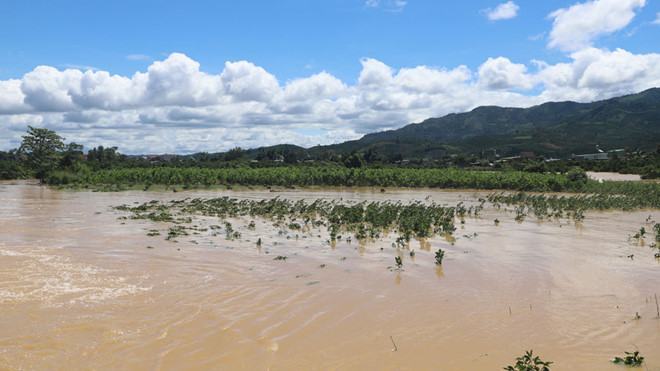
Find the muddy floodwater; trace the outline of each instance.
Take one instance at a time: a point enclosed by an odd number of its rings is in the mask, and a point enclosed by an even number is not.
[[[552,370],[620,370],[608,360],[627,351],[638,350],[646,357],[645,370],[660,370],[660,320],[656,319],[655,293],[660,295],[660,264],[649,247],[652,237],[643,245],[628,239],[651,219],[660,219],[658,210],[635,212],[588,212],[581,226],[567,220],[539,222],[531,216],[519,224],[512,213],[486,208],[478,218],[467,218],[463,226],[458,221],[454,245],[443,238],[410,242],[415,256],[391,246],[390,240],[365,244],[343,240],[332,246],[324,236],[281,234],[267,222],[258,220],[254,231],[234,223],[242,238],[230,241],[223,236],[192,235],[166,241],[167,226],[148,220],[120,220],[125,214],[111,208],[122,204],[193,197],[265,198],[371,200],[431,200],[452,206],[461,200],[472,202],[478,194],[471,191],[407,190],[292,190],[274,193],[267,190],[105,193],[60,191],[34,185],[0,183],[0,370],[71,370],[75,369],[178,370],[189,369],[302,370],[325,369],[360,370],[498,370],[529,349],[554,362]],[[446,251],[442,269],[434,265],[433,254],[439,247]],[[398,254],[403,258],[403,271],[389,270]],[[150,230],[161,230],[160,236],[146,236]],[[254,242],[260,237],[264,240],[260,249]],[[277,256],[287,256],[285,261],[273,260]]]

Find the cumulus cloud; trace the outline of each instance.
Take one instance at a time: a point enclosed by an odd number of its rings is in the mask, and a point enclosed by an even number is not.
[[[21,80],[13,79],[2,81],[0,79],[0,114],[5,113],[11,113],[18,114],[32,109],[24,103],[25,96],[21,88],[22,82]]]
[[[553,26],[550,34],[549,47],[567,51],[574,51],[591,46],[593,41],[601,36],[613,33],[626,27],[635,17],[635,11],[645,6],[646,0],[593,0],[557,10],[551,13],[550,17],[553,21]]]
[[[229,94],[237,101],[257,101],[266,102],[272,99],[280,90],[279,84],[276,78],[264,69],[246,61],[241,61],[237,62],[226,62],[225,68],[220,77]]]
[[[479,82],[484,88],[497,90],[521,88],[522,89],[530,89],[533,85],[532,79],[527,73],[527,67],[523,64],[517,64],[512,62],[507,58],[501,56],[496,58],[490,58],[480,66],[478,71],[479,77]]]
[[[128,153],[219,151],[237,146],[256,147],[281,143],[290,143],[308,146],[355,139],[368,132],[396,128],[408,123],[468,110],[481,105],[529,106],[547,101],[570,100],[586,102],[639,91],[660,85],[660,53],[635,54],[623,49],[610,50],[586,47],[567,55],[567,59],[560,63],[513,61],[503,56],[487,59],[475,70],[463,65],[450,67],[416,66],[397,68],[377,59],[367,58],[360,61],[362,67],[355,83],[349,85],[326,71],[282,83],[264,68],[247,61],[226,62],[222,71],[204,72],[198,62],[181,53],[174,53],[163,60],[154,62],[145,70],[126,77],[103,71],[69,69],[61,70],[48,66],[39,66],[18,79],[0,80],[0,149],[16,147],[27,125],[45,126],[58,131],[68,139],[90,146],[103,145],[119,145],[121,150]]]
[[[507,2],[500,4],[496,7],[492,9],[487,9],[484,11],[488,19],[492,21],[505,20],[515,18],[518,14],[520,7],[513,1],[507,1]]]
[[[571,54],[571,62],[543,66],[537,76],[539,81],[545,89],[540,96],[543,100],[563,100],[592,101],[644,90],[654,87],[660,87],[660,54],[655,53],[645,54],[634,54],[622,49],[611,51],[593,48],[589,48]]]

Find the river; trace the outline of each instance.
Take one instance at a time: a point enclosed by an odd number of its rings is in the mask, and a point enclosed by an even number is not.
[[[441,238],[411,243],[415,256],[396,251],[388,242],[327,244],[323,238],[282,236],[265,222],[254,232],[240,225],[241,240],[229,241],[222,236],[187,236],[174,243],[161,236],[147,237],[149,229],[167,230],[163,225],[146,220],[122,220],[113,206],[155,200],[226,195],[239,198],[265,198],[371,200],[431,200],[452,205],[461,200],[474,200],[478,193],[471,191],[409,190],[294,190],[272,193],[266,190],[108,193],[61,191],[23,183],[1,183],[0,196],[0,369],[87,369],[144,370],[221,369],[270,370],[336,369],[351,370],[500,370],[529,348],[554,364],[552,370],[618,370],[609,360],[625,351],[638,350],[645,356],[647,370],[660,370],[660,321],[656,316],[655,294],[660,294],[660,264],[650,248],[627,239],[650,219],[660,218],[658,210],[638,212],[588,212],[581,226],[568,221],[514,221],[514,215],[487,208],[479,218],[469,218],[457,231],[454,245]],[[433,254],[438,247],[446,251],[443,267],[434,266]],[[403,271],[389,270],[397,253],[403,258]],[[257,236],[265,239],[262,248],[254,246]],[[286,261],[273,260],[276,255],[288,256]]]

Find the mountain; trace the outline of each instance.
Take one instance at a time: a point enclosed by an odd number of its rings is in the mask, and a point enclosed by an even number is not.
[[[297,158],[322,158],[330,154],[345,155],[356,152],[384,158],[438,158],[446,155],[457,154],[497,153],[502,156],[514,156],[526,151],[549,157],[566,157],[574,154],[595,152],[597,146],[605,150],[622,148],[654,151],[660,143],[660,88],[653,88],[640,93],[591,103],[561,102],[551,102],[528,108],[506,108],[494,106],[478,107],[469,112],[428,119],[420,123],[410,124],[399,129],[368,134],[360,139],[333,145],[312,147],[306,150],[296,146],[277,146],[247,151],[252,154],[281,150],[294,151]]]

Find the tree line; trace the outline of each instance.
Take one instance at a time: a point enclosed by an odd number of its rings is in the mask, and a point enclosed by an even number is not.
[[[5,152],[0,151],[0,179],[16,179],[34,177],[44,182],[52,172],[80,174],[102,170],[137,168],[231,168],[312,167],[325,166],[351,168],[464,168],[475,170],[510,170],[528,173],[566,173],[577,167],[587,170],[642,174],[646,178],[660,178],[660,151],[653,153],[636,152],[614,157],[606,161],[567,160],[547,161],[541,158],[522,158],[509,161],[495,161],[476,154],[460,153],[435,159],[405,159],[401,156],[382,156],[377,149],[369,148],[363,151],[353,151],[349,153],[338,153],[328,150],[310,150],[290,145],[284,145],[248,150],[237,147],[222,153],[199,153],[184,155],[129,156],[120,153],[117,147],[94,147],[85,152],[83,146],[74,142],[65,143],[65,139],[52,130],[29,126],[19,148]]]

